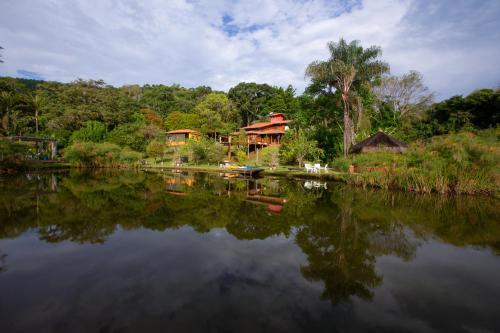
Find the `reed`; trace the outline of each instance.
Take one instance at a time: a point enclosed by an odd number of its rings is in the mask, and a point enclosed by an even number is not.
[[[500,187],[500,146],[499,141],[500,133],[499,129],[491,129],[476,133],[465,132],[435,137],[428,142],[416,142],[411,145],[409,150],[406,154],[378,153],[369,153],[338,159],[332,164],[337,170],[347,172],[349,164],[355,166],[355,173],[346,177],[346,181],[354,185],[376,187],[386,189],[398,189],[422,193],[463,194],[480,194],[495,195]]]

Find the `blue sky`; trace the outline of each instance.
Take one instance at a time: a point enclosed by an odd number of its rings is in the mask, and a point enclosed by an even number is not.
[[[193,0],[39,0],[3,0],[0,15],[0,42],[4,63],[0,65],[0,75],[47,79],[67,82],[79,78],[103,79],[112,85],[156,83],[171,84],[176,83],[186,86],[208,85],[216,89],[226,90],[241,81],[265,83],[282,86],[293,85],[300,94],[308,82],[303,73],[308,63],[328,57],[326,42],[343,37],[348,40],[359,39],[364,46],[379,45],[384,49],[383,58],[390,63],[392,74],[398,75],[413,70],[420,71],[431,90],[441,99],[457,94],[467,94],[479,87],[500,87],[500,1],[496,0],[337,0],[264,0],[248,1],[214,0],[209,1]]]

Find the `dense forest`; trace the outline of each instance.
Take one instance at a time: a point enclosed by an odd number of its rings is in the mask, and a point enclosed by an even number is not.
[[[327,162],[349,152],[351,146],[377,131],[382,130],[405,142],[429,139],[437,135],[498,127],[500,119],[500,89],[479,89],[466,96],[457,96],[435,103],[433,95],[425,85],[423,76],[415,70],[400,76],[390,76],[389,65],[381,60],[381,48],[374,46],[364,49],[358,41],[348,42],[342,39],[328,44],[330,59],[312,62],[305,72],[311,83],[300,96],[291,85],[285,88],[273,86],[264,83],[242,82],[223,93],[204,86],[188,88],[177,85],[128,85],[116,88],[100,80],[77,80],[67,83],[0,77],[0,136],[26,135],[57,138],[63,151],[75,144],[90,143],[107,143],[107,149],[126,149],[131,159],[137,158],[136,152],[146,156],[158,155],[158,145],[164,140],[165,130],[184,128],[196,129],[204,133],[216,132],[229,133],[253,122],[266,119],[271,112],[283,112],[293,121],[282,152],[293,152],[291,145],[300,141],[306,146],[304,159],[320,159]],[[287,163],[297,161],[296,155],[282,153]]]

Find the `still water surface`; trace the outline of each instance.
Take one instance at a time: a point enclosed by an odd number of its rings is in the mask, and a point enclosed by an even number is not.
[[[340,184],[270,178],[255,180],[227,179],[216,174],[121,172],[101,172],[85,173],[73,171],[69,173],[2,176],[0,183],[0,332],[7,332],[307,332],[377,332],[381,331],[416,332],[500,332],[500,229],[498,201],[486,198],[423,196],[354,189]]]

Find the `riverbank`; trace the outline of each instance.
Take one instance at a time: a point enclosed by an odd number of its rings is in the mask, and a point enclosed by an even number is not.
[[[24,161],[20,164],[16,165],[9,164],[9,165],[0,165],[0,174],[13,174],[21,172],[44,171],[58,170],[71,169],[72,165],[68,162],[56,161],[41,161],[33,160],[31,161]]]
[[[273,170],[267,168],[259,174],[264,177],[269,176],[291,178],[341,182],[358,187],[367,188],[375,188],[407,192],[426,193],[455,194],[497,196],[499,192],[497,183],[490,183],[488,187],[484,186],[480,188],[471,186],[465,191],[453,191],[451,186],[443,187],[439,190],[429,185],[430,182],[422,175],[404,173],[395,169],[384,169],[378,168],[374,171],[356,172],[352,173],[334,170],[323,171],[320,173],[312,173],[299,170],[295,167],[287,166],[281,166]],[[155,164],[140,165],[130,166],[130,169],[165,171],[180,171],[214,173],[228,173],[233,171],[213,165],[187,165],[179,166]],[[20,172],[24,172],[60,170],[76,168],[69,163],[63,162],[30,161],[19,168],[0,168],[0,174],[10,174]],[[118,169],[115,167],[109,167],[109,169]]]
[[[408,192],[425,193],[456,194],[497,196],[498,192],[498,182],[492,182],[480,181],[473,182],[474,178],[469,177],[464,181],[457,180],[457,184],[452,184],[442,174],[440,179],[436,179],[434,175],[428,175],[418,169],[414,169],[382,167],[366,168],[358,167],[359,172],[349,172],[332,169],[318,173],[312,173],[300,170],[295,170],[287,166],[282,166],[272,170],[267,168],[259,175],[264,176],[271,176],[291,178],[312,179],[326,181],[337,181],[363,188],[376,188],[388,190],[395,190]],[[163,165],[149,165],[141,167],[144,169],[151,169],[188,171],[199,172],[226,173],[230,170],[215,166],[205,165],[200,165],[182,166],[178,167]]]

